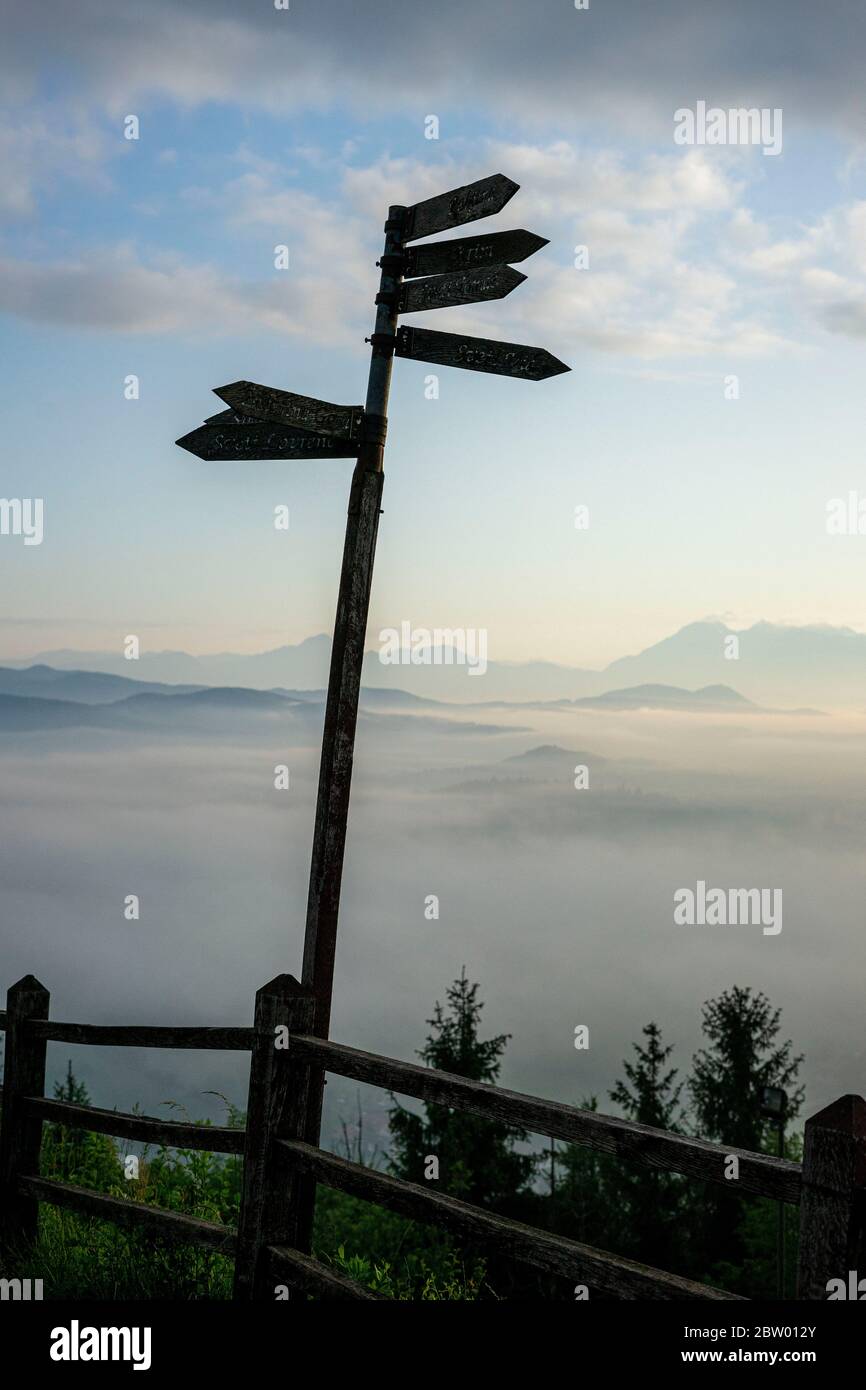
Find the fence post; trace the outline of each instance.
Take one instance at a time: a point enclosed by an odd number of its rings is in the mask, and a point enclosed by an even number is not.
[[[858,1095],[845,1095],[806,1121],[804,1151],[797,1289],[798,1299],[827,1299],[829,1280],[841,1280],[848,1289],[850,1271],[856,1271],[854,1293],[846,1296],[857,1298],[856,1281],[866,1277],[866,1101]]]
[[[0,1229],[4,1241],[11,1246],[35,1240],[38,1230],[38,1200],[18,1194],[17,1187],[19,1177],[38,1175],[43,1120],[23,1115],[21,1101],[26,1096],[43,1097],[45,1087],[46,1041],[29,1036],[26,1025],[30,1019],[48,1019],[50,994],[33,975],[27,975],[12,985],[8,991],[4,1074],[0,1136]]]
[[[290,975],[282,974],[261,988],[256,995],[254,1028],[256,1035],[251,1057],[242,1189],[233,1297],[240,1301],[273,1299],[265,1247],[272,1242],[296,1246],[298,1235],[298,1206],[303,1180],[288,1174],[272,1155],[273,1138],[302,1138],[305,1125],[309,1084],[309,1066],[293,1059],[287,1034],[313,1031],[315,1008],[313,996]]]

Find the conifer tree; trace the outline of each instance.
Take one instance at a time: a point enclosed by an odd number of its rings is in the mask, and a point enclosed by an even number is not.
[[[776,1141],[769,1118],[761,1112],[766,1087],[780,1087],[787,1092],[787,1122],[798,1115],[805,1089],[795,1083],[804,1057],[794,1054],[792,1041],[778,1042],[781,1010],[773,1008],[767,996],[748,987],[734,986],[703,1006],[703,1031],[709,1045],[695,1054],[689,1086],[699,1135],[731,1147],[759,1151],[775,1151]],[[748,1232],[750,1225],[746,1200],[737,1193],[735,1180],[724,1188],[708,1185],[702,1199],[696,1205],[696,1238],[704,1253],[704,1277],[713,1278],[713,1270],[723,1270],[726,1286],[735,1291],[752,1293],[738,1277],[744,1273],[749,1251]]]
[[[686,1184],[679,1175],[633,1163],[617,1163],[611,1180],[612,1197],[619,1209],[621,1222],[628,1235],[628,1253],[637,1260],[665,1269],[680,1270],[686,1258],[686,1233],[683,1226],[683,1205],[687,1198]],[[680,1133],[683,1114],[680,1098],[684,1083],[677,1081],[678,1069],[667,1065],[673,1049],[672,1045],[664,1045],[660,1028],[653,1021],[642,1029],[646,1044],[634,1043],[635,1059],[622,1062],[626,1080],[620,1079],[610,1092],[610,1098],[627,1118],[648,1126]]]
[[[481,1206],[512,1214],[528,1195],[537,1160],[533,1154],[517,1152],[516,1145],[529,1139],[527,1133],[494,1120],[428,1103],[421,1114],[404,1109],[396,1100],[388,1118],[392,1142],[392,1172],[413,1182],[430,1181],[428,1174],[437,1170],[436,1188]],[[483,1004],[478,1000],[479,983],[470,983],[464,969],[446,992],[446,1005],[437,1002],[428,1023],[431,1031],[417,1056],[430,1067],[483,1082],[496,1083],[510,1034],[502,1034],[484,1040],[479,1033]]]

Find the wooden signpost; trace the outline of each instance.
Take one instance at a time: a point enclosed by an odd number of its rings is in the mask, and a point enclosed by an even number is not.
[[[403,243],[412,241],[472,221],[498,213],[519,189],[519,185],[500,173],[433,197],[406,208],[401,230]]]
[[[510,293],[528,277],[508,266],[496,266],[430,276],[403,283],[398,300],[398,307],[401,314],[502,298]]]
[[[284,459],[334,458],[356,457],[358,451],[358,442],[298,429],[289,425],[282,425],[228,410],[206,420],[204,424],[176,442],[205,461]]]
[[[399,314],[504,297],[526,278],[508,264],[526,258],[548,242],[522,229],[407,248],[406,243],[497,213],[519,189],[500,173],[407,207],[391,206],[386,223],[377,305],[365,407],[343,406],[240,380],[215,392],[230,407],[176,442],[205,460],[356,457],[351,485],[326,706],[304,939],[303,983],[315,1003],[314,1035],[328,1038],[340,895],[361,676],[375,550],[384,479],[383,462],[393,356],[537,380],[570,370],[544,349],[398,326]],[[304,1131],[307,1143],[318,1145],[325,1073],[313,1068]],[[309,1183],[300,1200],[298,1248],[309,1249],[313,1190]]]
[[[501,374],[533,380],[541,380],[571,369],[544,349],[517,344],[403,326],[397,331],[396,356],[417,359],[442,365],[460,367],[481,372]]]
[[[363,406],[351,407],[335,405],[312,398],[244,381],[240,381],[214,390],[216,394],[234,411],[265,420],[288,424],[300,429],[352,439],[360,438],[364,415]]]
[[[478,268],[483,266],[512,264],[523,260],[549,243],[546,239],[524,230],[513,230],[472,237],[454,239],[406,248],[404,253],[403,272],[405,278]]]

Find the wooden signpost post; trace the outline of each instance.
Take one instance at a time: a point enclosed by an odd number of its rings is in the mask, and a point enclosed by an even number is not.
[[[230,407],[176,442],[204,460],[356,458],[351,485],[326,706],[305,929],[303,983],[314,999],[316,1036],[328,1038],[340,893],[363,657],[373,566],[384,479],[383,462],[393,356],[536,380],[570,369],[544,349],[398,326],[399,314],[505,297],[527,277],[509,267],[547,244],[546,240],[521,229],[409,248],[406,243],[500,212],[519,186],[497,174],[410,206],[391,206],[386,224],[380,279],[365,407],[342,406],[241,380],[215,392]],[[319,1144],[324,1073],[312,1071],[305,1134],[308,1143]],[[301,1198],[299,1248],[308,1250],[313,1190]]]

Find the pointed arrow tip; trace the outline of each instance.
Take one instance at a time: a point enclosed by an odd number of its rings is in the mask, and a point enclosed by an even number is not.
[[[188,433],[175,441],[176,445],[182,448],[197,457],[201,457],[198,447],[199,436],[202,427]]]

